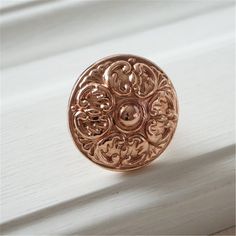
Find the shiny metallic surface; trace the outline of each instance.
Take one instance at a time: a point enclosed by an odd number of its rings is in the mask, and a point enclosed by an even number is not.
[[[144,58],[132,55],[115,55],[101,60],[90,66],[79,78],[73,88],[69,102],[69,126],[74,141],[79,150],[89,159],[93,162],[101,166],[112,170],[125,171],[137,169],[147,165],[159,156],[165,149],[171,140],[175,131],[178,119],[178,106],[176,94],[173,85],[165,73],[157,66],[148,60]]]

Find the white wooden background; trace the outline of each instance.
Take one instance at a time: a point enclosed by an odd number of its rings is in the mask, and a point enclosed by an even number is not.
[[[21,1],[1,1],[1,182],[1,214],[2,234],[23,235],[82,234],[104,235],[165,234],[209,234],[234,225],[234,134],[235,26],[235,2],[227,0],[195,0],[117,1],[41,0]],[[79,153],[73,143],[68,130],[67,119],[67,104],[70,91],[77,77],[85,68],[98,59],[115,53],[131,53],[146,57],[155,62],[165,70],[174,83],[178,94],[180,106],[180,119],[176,134],[171,144],[164,154],[150,166],[142,170],[129,173],[114,173],[95,166]]]

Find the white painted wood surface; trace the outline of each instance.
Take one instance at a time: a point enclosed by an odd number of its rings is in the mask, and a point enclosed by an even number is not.
[[[114,1],[42,1],[34,0],[2,5],[1,12],[1,161],[1,213],[2,233],[17,235],[58,234],[130,235],[137,234],[211,234],[234,224],[234,106],[235,54],[234,1]],[[67,126],[67,103],[71,88],[79,74],[89,65],[100,58],[115,53],[131,53],[146,57],[154,61],[164,69],[172,80],[177,90],[180,106],[180,119],[176,134],[171,144],[164,154],[150,166],[142,170],[127,174],[115,173],[101,169],[93,165],[77,151],[71,139]]]

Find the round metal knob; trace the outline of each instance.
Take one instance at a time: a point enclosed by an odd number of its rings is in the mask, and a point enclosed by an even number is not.
[[[69,103],[69,126],[75,144],[84,155],[93,162],[103,167],[113,170],[122,171],[126,171],[140,168],[147,165],[159,156],[165,149],[171,140],[176,128],[178,117],[178,107],[176,94],[173,85],[165,73],[157,66],[148,60],[141,57],[130,55],[115,55],[101,60],[90,66],[78,79],[72,91]]]

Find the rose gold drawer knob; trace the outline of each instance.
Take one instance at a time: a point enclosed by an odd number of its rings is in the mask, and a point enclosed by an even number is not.
[[[176,94],[173,85],[165,73],[157,66],[148,60],[141,57],[130,55],[115,55],[101,60],[90,66],[78,79],[73,88],[69,102],[69,126],[74,141],[79,150],[89,159],[93,162],[103,167],[113,170],[122,171],[126,171],[140,168],[147,165],[155,159],[165,150],[172,138],[176,128],[178,117],[178,107]]]

